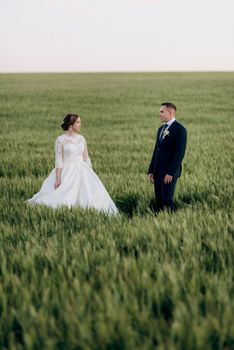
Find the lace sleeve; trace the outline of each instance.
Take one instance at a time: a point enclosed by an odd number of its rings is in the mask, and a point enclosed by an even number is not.
[[[63,168],[63,145],[62,141],[59,137],[56,139],[55,146],[55,167],[58,168]]]
[[[83,157],[84,163],[85,161],[87,165],[91,168],[92,168],[92,165],[88,152],[86,141],[84,139],[85,143],[85,148],[83,152]]]

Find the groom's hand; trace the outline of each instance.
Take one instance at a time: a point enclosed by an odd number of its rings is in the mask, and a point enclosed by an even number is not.
[[[154,181],[154,177],[153,174],[149,174],[148,177],[149,175],[149,180],[153,185]]]
[[[172,182],[173,176],[166,174],[164,178],[164,184],[168,184]]]

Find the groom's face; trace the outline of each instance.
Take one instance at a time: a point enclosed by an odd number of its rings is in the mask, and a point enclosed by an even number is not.
[[[161,106],[160,109],[160,118],[161,122],[168,122],[171,118],[172,120],[173,115],[172,117],[172,110],[168,108],[165,106]]]

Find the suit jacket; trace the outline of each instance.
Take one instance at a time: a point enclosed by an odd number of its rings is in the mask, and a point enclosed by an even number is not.
[[[167,174],[176,177],[180,177],[182,169],[182,161],[184,157],[185,153],[187,138],[187,131],[179,122],[175,121],[168,127],[169,134],[164,137],[163,139],[159,140],[160,134],[162,130],[163,125],[158,129],[155,146],[148,172],[148,174],[159,175],[163,176]]]

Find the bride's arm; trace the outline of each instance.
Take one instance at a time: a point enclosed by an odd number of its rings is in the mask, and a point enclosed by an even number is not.
[[[83,159],[90,168],[92,168],[92,164],[89,156],[86,141],[85,143],[85,148],[82,155],[83,157]]]
[[[54,189],[57,189],[61,184],[61,170],[63,169],[59,168],[56,168],[56,178],[54,186]]]
[[[63,146],[62,142],[58,137],[55,143],[55,159],[56,177],[54,187],[55,189],[59,187],[61,184],[61,174],[63,166]]]

